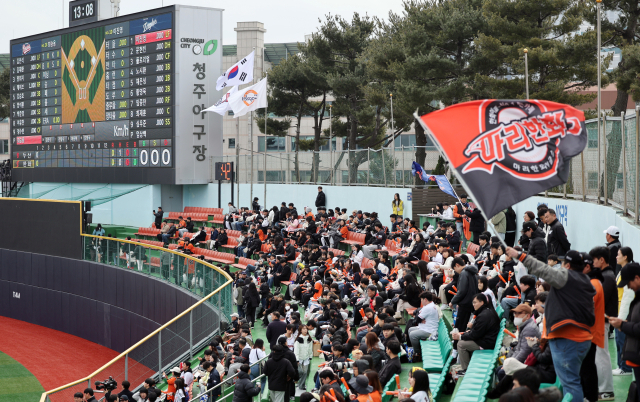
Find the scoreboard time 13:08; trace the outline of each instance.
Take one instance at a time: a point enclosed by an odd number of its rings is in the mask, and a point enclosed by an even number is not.
[[[20,169],[46,170],[64,168],[84,169],[101,168],[128,169],[174,168],[174,45],[173,12],[165,12],[161,14],[138,15],[128,20],[121,18],[94,23],[55,32],[50,35],[11,41],[11,135],[13,168]],[[88,2],[71,9],[73,18],[92,17],[97,11],[94,2]],[[31,177],[37,182],[38,175]]]

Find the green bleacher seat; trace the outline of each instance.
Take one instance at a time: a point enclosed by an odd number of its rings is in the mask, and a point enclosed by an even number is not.
[[[539,388],[542,389],[552,387],[557,387],[562,393],[563,389],[562,385],[558,377],[557,376],[556,379],[555,383],[541,383]]]
[[[500,304],[497,304],[496,308],[496,312],[500,318],[502,318],[504,311]]]
[[[392,395],[387,395],[387,391],[396,391],[397,389],[397,382],[396,377],[398,377],[398,375],[394,375],[388,382],[384,387],[383,390],[381,398],[382,402],[388,402],[392,397]]]
[[[565,394],[561,402],[572,402],[573,398],[572,394],[566,393],[568,394]]]
[[[428,373],[430,389],[432,394],[432,399],[435,400],[438,396],[443,384],[450,366],[451,362],[453,358],[452,354],[450,354],[442,369],[441,373]]]
[[[462,381],[457,391],[452,399],[452,402],[484,402],[493,374],[498,355],[501,348],[504,335],[503,329],[507,323],[502,319],[500,325],[500,330],[493,350],[481,350],[473,352],[470,362],[464,377],[458,381]]]
[[[436,341],[423,340],[420,342],[422,354],[423,368],[429,372],[440,372],[452,351],[452,345],[449,333],[443,320],[440,320],[438,330],[438,340]]]

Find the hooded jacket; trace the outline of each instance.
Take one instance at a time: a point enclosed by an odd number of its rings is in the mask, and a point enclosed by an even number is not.
[[[280,345],[276,345],[271,349],[273,350],[269,358],[266,362],[264,368],[264,373],[268,379],[269,391],[287,391],[289,383],[287,377],[292,380],[296,374],[291,363],[285,357],[284,348]]]
[[[243,371],[238,371],[238,378],[235,383],[234,392],[232,402],[251,402],[254,396],[257,396],[260,392],[260,388],[256,387],[255,384],[251,382],[249,374]]]
[[[616,276],[614,270],[611,266],[606,266],[601,271],[603,278],[603,288],[605,300],[605,315],[612,317],[617,317],[618,313],[618,291],[616,281]]]
[[[547,246],[544,239],[545,235],[542,229],[539,226],[532,234],[529,245],[528,250],[528,255],[546,264],[547,258]]]
[[[463,270],[459,277],[457,286],[458,290],[456,294],[450,302],[454,305],[472,306],[473,297],[478,293],[478,268],[474,265],[468,265]]]
[[[495,311],[486,304],[474,312],[476,317],[471,330],[466,332],[461,335],[461,340],[470,340],[474,342],[483,349],[494,349],[495,345],[500,329],[500,319]]]

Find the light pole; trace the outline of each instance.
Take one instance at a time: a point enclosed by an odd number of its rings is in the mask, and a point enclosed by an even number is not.
[[[392,155],[392,169],[394,181],[394,188],[397,184],[397,182],[395,168],[395,131],[394,127],[393,110],[393,95],[394,94],[390,93],[391,115],[391,127],[392,133],[391,137]],[[383,165],[383,169],[385,169],[386,171],[386,169]]]
[[[525,71],[525,83],[526,95],[526,99],[529,99],[529,91],[528,72],[528,49],[525,48],[524,51]]]
[[[600,192],[601,158],[600,146],[601,136],[601,0],[596,0],[597,6],[597,118],[598,116],[597,125],[598,151],[598,169],[597,192],[598,190],[597,198],[597,202],[600,203]],[[604,198],[606,203],[606,187]]]

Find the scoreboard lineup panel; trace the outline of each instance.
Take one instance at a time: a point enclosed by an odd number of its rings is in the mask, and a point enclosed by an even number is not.
[[[92,168],[124,168],[151,169],[142,174],[134,173],[135,180],[147,179],[159,183],[174,182],[174,104],[175,79],[174,70],[174,13],[165,9],[83,25],[58,31],[54,36],[45,34],[11,41],[11,135],[14,175],[27,181],[46,181],[69,178],[83,181],[104,180],[126,182],[134,180],[123,174],[92,171],[91,180],[80,180]],[[72,174],[66,175],[48,172],[58,168]],[[73,172],[61,168],[87,169]],[[37,171],[49,171],[41,175]]]

